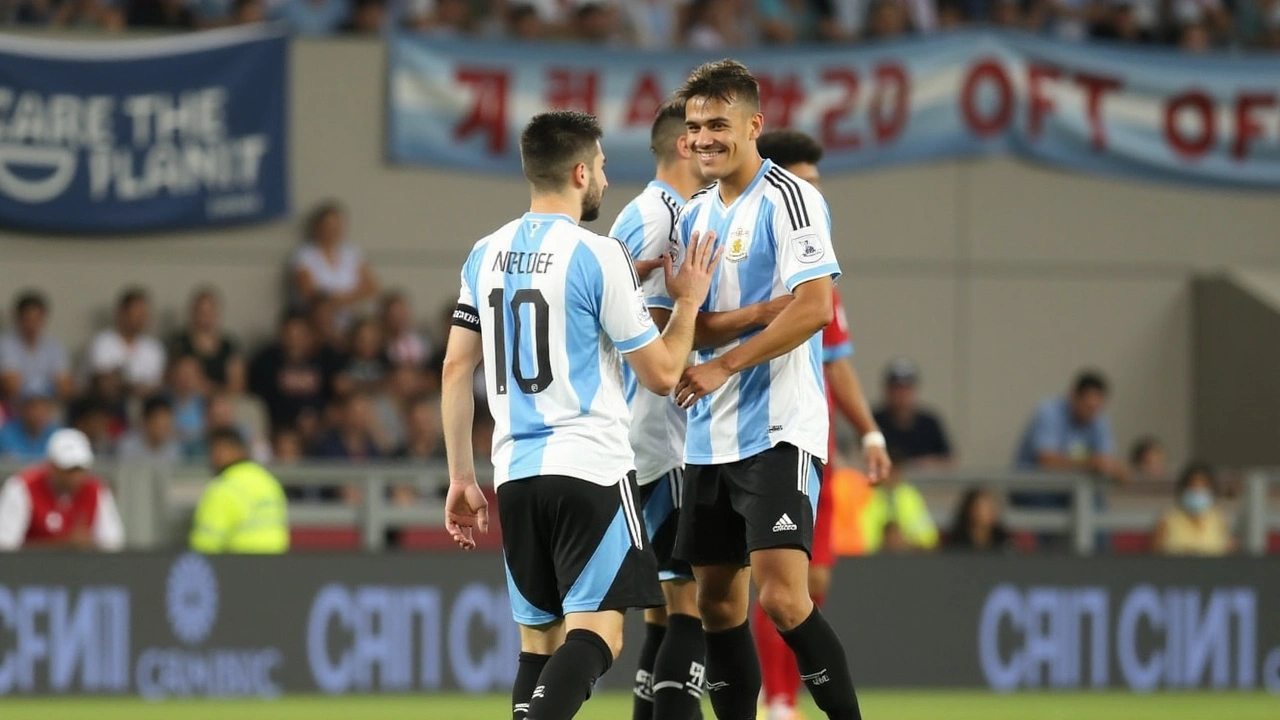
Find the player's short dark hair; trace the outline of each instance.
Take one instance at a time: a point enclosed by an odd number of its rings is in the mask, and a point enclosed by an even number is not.
[[[776,164],[785,168],[804,163],[816,165],[820,162],[824,154],[824,149],[814,137],[801,131],[792,129],[778,129],[762,133],[757,139],[757,150],[763,158],[771,160]]]
[[[37,290],[25,290],[16,297],[13,309],[15,315],[22,315],[30,309],[38,309],[43,312],[47,312],[48,308],[48,302],[45,296]]]
[[[145,302],[149,300],[149,292],[140,286],[130,286],[121,292],[117,302],[117,309],[121,311],[126,310],[137,302]]]
[[[218,444],[230,444],[242,450],[246,449],[247,445],[245,439],[239,430],[233,426],[218,426],[210,429],[207,434],[207,444],[211,447]]]
[[[738,61],[729,59],[704,63],[694,70],[676,93],[676,97],[685,102],[697,97],[702,97],[728,103],[737,101],[747,104],[755,110],[759,109],[760,94],[758,82],[746,66]]]
[[[165,411],[172,412],[173,407],[172,403],[168,397],[162,394],[154,394],[145,398],[142,408],[142,418],[148,419],[158,412]]]
[[[543,113],[535,116],[522,131],[520,142],[521,158],[524,175],[537,192],[553,192],[561,190],[569,183],[572,170],[579,163],[591,164],[597,152],[597,143],[603,134],[597,117],[583,112],[562,110]]]
[[[660,163],[667,162],[674,159],[676,153],[675,148],[676,141],[685,131],[685,102],[678,98],[673,98],[660,105],[656,112],[655,117],[651,130],[651,140],[650,149]]]
[[[1085,370],[1078,373],[1073,383],[1072,389],[1073,395],[1078,396],[1087,392],[1096,391],[1105,396],[1109,393],[1109,386],[1105,377],[1101,372],[1094,370]]]

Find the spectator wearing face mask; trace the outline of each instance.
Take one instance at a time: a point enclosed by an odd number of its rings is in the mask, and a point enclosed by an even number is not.
[[[1176,506],[1166,512],[1157,525],[1153,538],[1153,551],[1164,554],[1219,556],[1233,552],[1237,544],[1231,535],[1227,519],[1216,506],[1217,484],[1214,469],[1205,463],[1192,463],[1183,470],[1176,487]]]

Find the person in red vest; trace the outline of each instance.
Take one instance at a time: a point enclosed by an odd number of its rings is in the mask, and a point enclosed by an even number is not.
[[[0,490],[0,551],[13,551],[22,548],[51,548],[77,550],[118,551],[125,545],[123,524],[112,494],[106,483],[89,473],[94,457],[87,435],[76,429],[61,429],[52,434],[46,447],[47,461],[25,468],[8,479]]]

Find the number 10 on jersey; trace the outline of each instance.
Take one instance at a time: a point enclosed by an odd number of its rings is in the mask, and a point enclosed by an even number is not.
[[[513,321],[510,374],[522,392],[530,395],[542,392],[553,382],[548,335],[549,307],[540,289],[525,288],[515,291],[510,298],[509,306]],[[488,303],[493,312],[494,328],[495,386],[497,395],[505,395],[508,391],[507,382],[508,350],[506,346],[505,310],[508,306],[505,288],[494,288],[489,295]],[[522,369],[521,352],[525,342],[532,342],[538,374],[527,378]],[[525,338],[522,317],[522,308],[526,305],[532,306],[533,326],[530,338]]]

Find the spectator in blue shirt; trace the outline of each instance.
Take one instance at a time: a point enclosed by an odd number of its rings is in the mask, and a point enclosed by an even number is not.
[[[52,388],[47,383],[30,383],[19,394],[17,415],[4,424],[0,431],[0,457],[7,460],[36,461],[44,457],[49,438],[59,426],[55,418],[55,408]]]
[[[293,33],[300,35],[328,35],[336,33],[347,19],[350,11],[348,0],[286,0],[274,8],[273,18],[283,20]]]
[[[1048,399],[1041,403],[1028,424],[1018,448],[1015,464],[1017,469],[1085,473],[1127,482],[1129,478],[1128,469],[1116,458],[1116,448],[1109,418],[1104,413],[1108,392],[1107,380],[1097,371],[1084,371],[1078,375],[1068,396]],[[1070,495],[1061,493],[1015,493],[1010,496],[1015,507],[1065,508],[1070,506]]]

